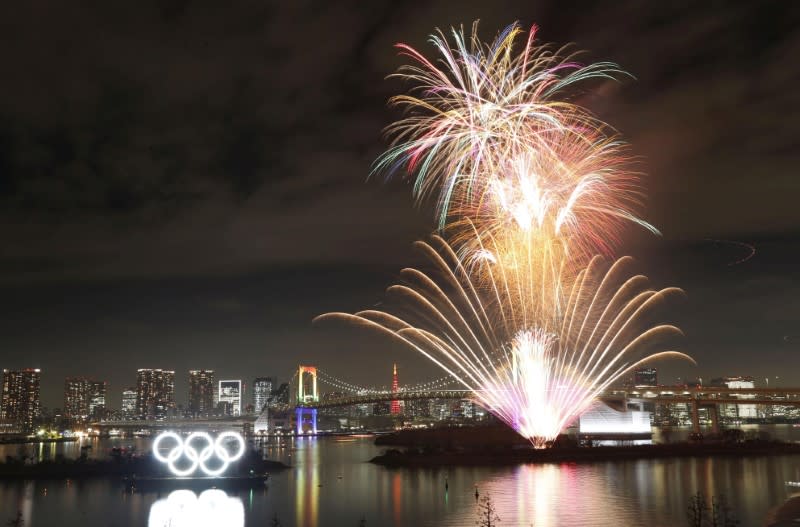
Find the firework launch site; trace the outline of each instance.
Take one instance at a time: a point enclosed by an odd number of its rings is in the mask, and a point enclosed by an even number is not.
[[[395,467],[432,467],[517,464],[524,463],[570,463],[690,457],[725,456],[739,457],[800,454],[800,444],[757,436],[747,437],[738,430],[729,430],[724,433],[687,440],[653,444],[643,444],[627,435],[607,436],[600,440],[578,435],[560,435],[547,449],[536,449],[506,427],[505,426],[453,427],[424,430],[405,430],[378,436],[374,444],[386,448],[385,452],[370,461],[374,464]],[[598,443],[610,443],[602,446],[592,446]]]

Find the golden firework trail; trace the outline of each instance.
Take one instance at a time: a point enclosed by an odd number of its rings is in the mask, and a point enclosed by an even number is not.
[[[601,394],[626,373],[648,361],[668,357],[692,358],[663,346],[682,334],[676,326],[657,322],[658,310],[684,293],[678,288],[651,289],[645,276],[631,273],[632,258],[624,257],[609,265],[597,256],[576,277],[559,313],[528,310],[501,270],[512,267],[485,258],[482,265],[498,270],[479,274],[493,277],[488,287],[476,285],[470,272],[450,245],[442,238],[435,235],[430,243],[416,242],[433,264],[433,271],[428,273],[410,267],[401,271],[402,283],[387,289],[387,300],[397,307],[390,310],[366,310],[354,314],[330,313],[317,317],[317,321],[336,319],[358,324],[385,334],[422,354],[472,392],[475,400],[538,447],[547,445]]]
[[[524,40],[519,24],[510,25],[490,44],[481,43],[475,23],[468,38],[463,29],[451,31],[452,45],[441,31],[430,38],[439,55],[434,61],[407,45],[399,44],[400,51],[413,60],[395,74],[412,85],[409,93],[392,98],[391,103],[403,110],[404,116],[386,129],[393,145],[377,161],[374,172],[410,175],[417,202],[436,201],[440,234],[429,243],[417,242],[434,265],[433,273],[404,268],[401,275],[405,282],[387,290],[393,309],[321,315],[318,319],[344,319],[379,331],[421,353],[472,392],[475,400],[540,448],[550,442],[616,380],[644,362],[664,357],[690,358],[663,345],[681,332],[674,326],[654,321],[662,305],[683,293],[678,289],[651,290],[644,276],[631,273],[628,257],[604,263],[620,244],[625,224],[636,223],[656,233],[656,229],[638,216],[643,196],[639,174],[632,170],[628,148],[615,131],[579,103],[586,88],[599,81],[615,80],[626,74],[614,63],[580,64],[569,50],[535,43],[535,26]]]

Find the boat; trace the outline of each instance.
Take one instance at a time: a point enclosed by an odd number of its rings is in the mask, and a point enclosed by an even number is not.
[[[127,489],[142,491],[153,490],[174,490],[181,489],[196,490],[217,489],[226,490],[249,489],[263,487],[267,485],[269,478],[269,473],[238,476],[215,477],[209,476],[188,477],[166,476],[153,476],[137,477],[136,475],[123,477]]]

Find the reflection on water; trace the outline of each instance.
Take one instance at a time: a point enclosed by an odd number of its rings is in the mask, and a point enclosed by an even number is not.
[[[299,468],[294,473],[296,483],[295,502],[295,514],[296,524],[311,527],[318,527],[318,522],[319,489],[320,487],[319,472],[318,448],[307,448],[318,441],[314,438],[300,438],[297,443],[304,443],[304,447],[295,448],[294,464]]]
[[[128,452],[149,452],[152,439],[139,437],[125,438],[107,438],[85,437],[78,440],[61,442],[49,442],[14,444],[0,444],[0,459],[5,460],[7,456],[32,459],[38,462],[55,460],[61,457],[68,459],[75,459],[82,455],[90,459],[104,459],[109,457],[112,447],[123,448]]]
[[[121,482],[110,479],[22,482],[0,480],[0,526],[22,513],[25,527],[70,526],[213,525],[268,526],[276,515],[282,527],[357,526],[364,517],[367,526],[408,527],[459,527],[475,524],[477,503],[475,492],[492,498],[503,525],[550,527],[569,525],[590,525],[598,527],[671,527],[685,524],[687,502],[697,490],[709,497],[725,495],[743,526],[761,526],[768,509],[779,506],[791,494],[784,481],[800,481],[800,456],[653,459],[579,464],[570,463],[485,467],[458,467],[415,469],[386,469],[367,462],[381,451],[370,438],[287,438],[265,445],[266,454],[291,466],[288,470],[272,474],[268,487],[227,493],[220,507],[234,506],[221,523],[213,523],[215,506],[209,510],[202,497],[190,493],[174,497],[153,492],[125,492]],[[114,440],[93,441],[91,456],[101,456],[113,446],[133,446],[140,451],[150,450],[147,440]],[[800,440],[800,428],[773,428],[773,438],[785,434]],[[56,449],[71,448],[79,455],[80,445],[58,445]],[[38,456],[40,445],[27,445],[28,452]],[[44,445],[42,456],[54,456],[51,445]],[[13,456],[18,446],[4,445]],[[178,514],[194,515],[183,521]]]
[[[202,492],[199,496],[189,490],[177,490],[170,493],[167,498],[156,501],[150,508],[148,527],[243,527],[245,523],[245,515],[242,500],[237,497],[230,497],[223,491],[216,489],[211,489]]]
[[[553,527],[567,525],[617,526],[654,525],[658,523],[642,523],[648,516],[630,505],[624,490],[616,497],[614,491],[617,483],[600,467],[563,463],[565,464],[523,465],[502,473],[488,477],[476,484],[481,495],[490,495],[503,524],[511,525],[534,525],[538,527]],[[475,517],[470,508],[463,508],[445,524],[450,525],[461,525]],[[664,519],[664,511],[659,514]]]

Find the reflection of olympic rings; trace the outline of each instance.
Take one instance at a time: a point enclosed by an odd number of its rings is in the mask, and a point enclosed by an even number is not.
[[[184,440],[177,434],[173,432],[164,432],[157,436],[153,443],[153,454],[156,459],[165,464],[175,476],[184,477],[194,473],[199,467],[207,476],[218,476],[228,469],[229,464],[241,458],[245,450],[245,442],[241,435],[232,431],[226,431],[218,435],[215,441],[207,432],[193,432]],[[165,457],[160,451],[161,443],[166,439],[171,439],[176,443]],[[238,448],[233,455],[224,444],[229,439],[234,439],[238,444]],[[215,454],[221,465],[215,469],[211,468],[206,464]],[[175,464],[184,455],[189,461],[188,467],[181,469]],[[202,448],[198,451],[193,443],[204,442]]]

